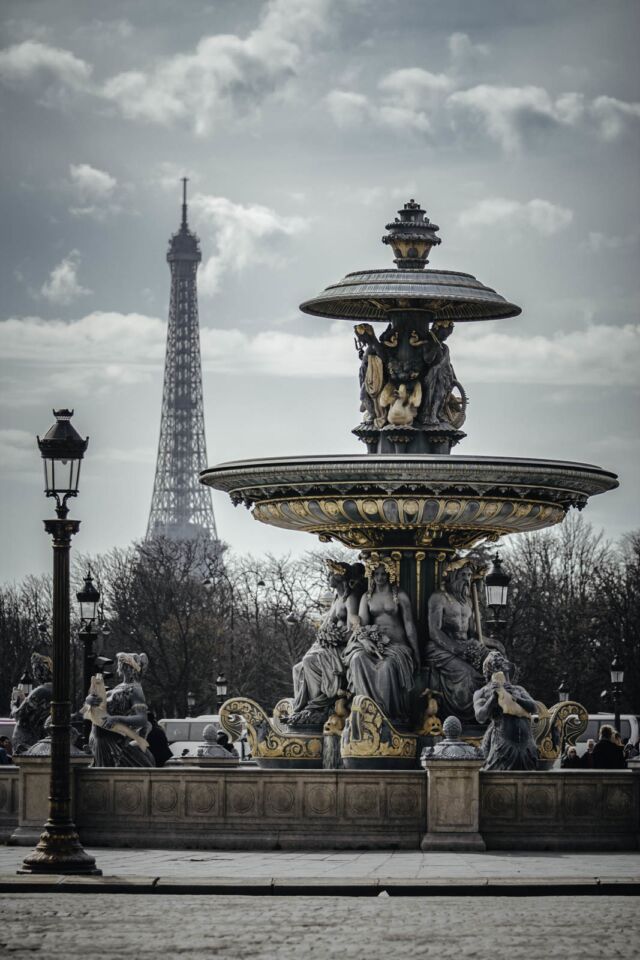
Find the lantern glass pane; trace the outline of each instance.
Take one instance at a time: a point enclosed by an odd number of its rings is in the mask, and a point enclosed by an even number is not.
[[[497,585],[490,585],[485,583],[486,597],[487,605],[491,607],[497,606],[501,607],[506,606],[508,589],[506,586]]]
[[[611,680],[613,684],[621,684],[623,681],[624,674],[623,669],[617,668],[611,670]]]

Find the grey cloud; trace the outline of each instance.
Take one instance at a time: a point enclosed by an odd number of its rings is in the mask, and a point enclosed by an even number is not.
[[[48,279],[42,286],[40,292],[41,296],[52,304],[67,305],[80,297],[90,294],[91,290],[82,286],[79,281],[77,276],[80,263],[80,256],[78,250],[73,250],[65,257],[51,271]]]

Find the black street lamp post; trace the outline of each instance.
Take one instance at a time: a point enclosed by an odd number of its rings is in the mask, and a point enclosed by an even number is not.
[[[614,709],[614,721],[615,729],[620,733],[620,706],[622,687],[624,679],[624,671],[623,666],[618,660],[616,655],[611,663],[610,670],[612,694]]]
[[[49,814],[38,844],[34,851],[25,858],[21,872],[37,874],[101,874],[93,858],[84,851],[71,816],[70,773],[70,656],[69,557],[71,538],[78,532],[80,521],[68,519],[67,500],[77,495],[81,462],[89,440],[83,440],[71,424],[72,410],[54,410],[56,422],[38,444],[45,467],[45,496],[55,498],[57,519],[44,520],[44,525],[53,542],[53,677],[51,711],[51,764]]]

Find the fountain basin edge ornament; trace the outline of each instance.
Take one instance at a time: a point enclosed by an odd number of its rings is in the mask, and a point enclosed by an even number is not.
[[[377,454],[277,458],[224,463],[200,472],[201,482],[228,494],[235,505],[243,503],[257,520],[273,526],[316,534],[324,542],[334,539],[354,549],[440,547],[444,549],[469,547],[483,540],[495,540],[507,534],[533,532],[561,522],[570,507],[583,508],[589,497],[618,487],[617,475],[590,464],[559,461],[478,456]]]

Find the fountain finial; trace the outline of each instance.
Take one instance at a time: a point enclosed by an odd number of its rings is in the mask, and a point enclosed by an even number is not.
[[[399,217],[385,227],[389,231],[382,239],[383,244],[391,244],[395,257],[394,261],[400,270],[422,270],[428,262],[428,255],[432,247],[441,243],[441,239],[435,235],[440,228],[435,224],[431,223],[425,212],[417,202],[412,198],[398,211]]]

